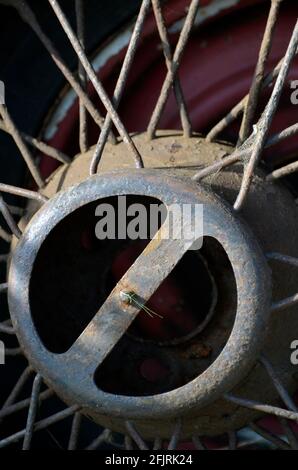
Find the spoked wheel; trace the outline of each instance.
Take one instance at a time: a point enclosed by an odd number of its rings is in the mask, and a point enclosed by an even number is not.
[[[39,100],[41,110],[31,97],[23,114],[8,102],[0,105],[1,130],[12,138],[28,169],[21,188],[10,182],[4,159],[0,201],[2,217],[1,237],[10,246],[0,257],[6,276],[0,287],[2,303],[0,330],[7,360],[0,370],[3,383],[0,447],[17,446],[27,449],[40,446],[95,449],[110,446],[128,449],[223,448],[231,449],[264,446],[286,449],[298,449],[297,426],[295,350],[298,341],[297,292],[298,243],[296,234],[297,148],[296,98],[289,84],[294,80],[298,45],[297,6],[282,0],[225,2],[218,1],[144,0],[128,14],[138,13],[134,22],[125,27],[114,19],[109,34],[115,33],[103,46],[89,22],[101,8],[84,9],[84,1],[76,0],[67,15],[56,0],[49,0],[49,10],[38,15],[25,1],[12,0],[0,2],[13,7],[50,55],[60,73],[50,72],[54,89],[39,69],[38,93],[49,83],[48,95]],[[133,204],[158,202],[167,208],[176,203],[204,205],[204,241],[201,249],[189,252],[181,240],[160,238],[133,242],[120,239],[99,241],[94,234],[96,208],[100,202],[109,202],[119,214],[118,196],[124,196]],[[67,57],[65,62],[50,35],[52,31]],[[50,13],[58,21],[52,29],[44,23]],[[30,103],[39,111],[30,117]],[[130,302],[133,293],[142,303]],[[30,128],[38,133],[34,136],[27,133]]]

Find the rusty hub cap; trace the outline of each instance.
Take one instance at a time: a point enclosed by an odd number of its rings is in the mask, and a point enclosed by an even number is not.
[[[134,419],[145,437],[154,438],[157,420],[164,438],[169,437],[172,431],[174,418],[183,420],[185,437],[197,426],[205,433],[211,432],[215,423],[219,429],[226,430],[247,419],[247,413],[232,413],[230,404],[215,405],[212,426],[204,424],[204,410],[243,380],[254,364],[263,344],[271,305],[271,278],[263,252],[256,238],[246,225],[208,184],[200,185],[190,180],[191,173],[197,170],[191,163],[194,151],[200,151],[209,162],[230,148],[221,144],[207,144],[199,138],[190,139],[187,149],[183,144],[183,137],[175,136],[175,152],[184,152],[185,166],[183,172],[164,162],[163,156],[168,147],[168,132],[150,149],[164,169],[125,170],[95,176],[60,192],[42,207],[28,224],[11,260],[9,279],[9,302],[11,314],[20,342],[34,366],[61,397],[69,403],[79,405],[83,412],[102,424],[124,432],[126,420]],[[95,275],[89,277],[84,263],[76,262],[63,272],[64,279],[68,278],[61,288],[59,269],[71,263],[66,244],[76,260],[76,243],[82,231],[76,224],[91,218],[95,225],[94,208],[100,202],[120,195],[156,199],[167,207],[176,202],[204,205],[204,242],[201,254],[208,268],[201,275],[212,279],[211,294],[216,297],[212,321],[200,334],[190,335],[181,345],[157,342],[136,341],[135,335],[126,334],[135,318],[141,314],[137,308],[122,301],[121,292],[135,292],[147,302],[183,257],[189,247],[183,240],[152,240],[115,286],[100,299],[94,300],[96,296],[95,277],[104,283],[108,273],[101,268],[102,250],[99,256],[89,253],[85,256],[95,257],[94,262],[88,265]],[[135,362],[144,368],[152,358],[165,370],[150,388],[148,381],[136,390],[131,388],[116,389],[102,381],[102,377],[118,362],[127,369],[128,380],[135,379]],[[58,172],[45,189],[46,195],[62,180],[66,188],[69,180],[80,179],[88,162],[85,154],[76,158],[66,175]],[[211,181],[214,188],[219,181],[222,194],[228,200],[227,193],[237,188],[237,168],[231,172],[223,172]],[[77,310],[71,302],[76,290],[86,299]],[[90,313],[80,322],[74,319],[81,315],[83,307]],[[64,322],[61,320],[67,309],[74,315]],[[287,197],[281,190],[276,201]],[[65,237],[74,231],[75,237],[69,236],[65,245]],[[69,329],[75,332],[75,337],[67,334]],[[72,295],[64,297],[68,287]],[[50,309],[56,305],[57,313]],[[121,152],[121,144],[115,148]],[[162,269],[155,270],[157,263]]]

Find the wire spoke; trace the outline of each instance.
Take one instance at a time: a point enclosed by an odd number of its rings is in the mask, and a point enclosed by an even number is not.
[[[176,423],[170,441],[168,445],[168,450],[174,450],[176,449],[179,442],[180,437],[182,428],[182,423],[180,418]]]
[[[295,294],[279,301],[274,302],[271,307],[271,311],[274,312],[281,311],[298,304],[298,293]]]
[[[298,169],[298,161],[295,161],[275,170],[267,176],[267,180],[269,181],[273,181],[282,177],[288,176],[289,175],[297,171]],[[297,126],[297,130],[298,129],[298,124],[294,126]],[[296,134],[298,131],[298,130],[297,131]]]
[[[247,195],[249,191],[254,172],[265,146],[266,139],[281,96],[288,73],[290,66],[295,55],[298,43],[298,22],[297,20],[292,36],[291,40],[273,90],[272,94],[266,107],[259,121],[256,126],[257,130],[253,152],[248,162],[244,167],[244,172],[240,190],[234,204],[234,208],[237,212],[241,209],[245,201]]]
[[[26,382],[33,372],[33,370],[31,366],[27,366],[22,373],[19,378],[9,395],[3,405],[2,410],[13,403],[14,402],[21,391]]]
[[[261,355],[260,362],[264,367],[272,381],[275,387],[281,398],[287,407],[291,410],[297,413],[298,411],[298,410],[294,403],[292,399],[283,385],[275,370],[273,366],[269,360],[265,355]]]
[[[136,165],[139,169],[143,167],[142,159],[132,139],[128,133],[120,119],[120,118],[112,103],[104,89],[93,68],[86,55],[79,41],[71,27],[67,19],[61,9],[57,0],[48,0],[56,15],[56,16],[60,23],[79,59],[102,102],[115,125],[124,142],[129,145],[134,157]]]
[[[8,255],[4,254],[5,255],[0,255],[0,263],[6,263],[8,259]]]
[[[197,450],[206,450],[206,448],[202,441],[198,436],[194,435],[193,437],[192,435],[192,440],[194,445]]]
[[[128,421],[125,422],[125,423],[127,431],[129,435],[139,448],[139,449],[144,450],[149,450],[148,446],[146,445],[141,436],[136,429],[132,422]]]
[[[14,335],[15,333],[15,331],[13,327],[11,326],[9,326],[3,323],[0,323],[0,333],[2,333],[10,335]]]
[[[39,188],[43,187],[44,183],[37,166],[35,163],[33,158],[26,145],[20,132],[14,123],[10,115],[9,114],[5,105],[0,104],[0,113],[6,128],[14,140],[28,168],[32,176],[36,183]]]
[[[50,417],[41,420],[35,423],[34,428],[35,432],[46,428],[51,425],[56,423],[74,414],[79,408],[78,406],[73,406],[68,408],[67,408],[62,411],[50,416]],[[20,441],[24,437],[26,433],[26,428],[0,441],[0,448],[3,448],[11,444]]]
[[[26,428],[23,443],[22,450],[29,450],[32,441],[34,424],[36,419],[37,412],[39,399],[39,394],[42,382],[42,378],[41,375],[37,374],[34,379],[33,384],[32,391],[29,408],[28,413]]]
[[[150,140],[155,136],[156,129],[162,114],[163,110],[168,99],[171,88],[173,85],[173,81],[178,71],[181,62],[182,56],[188,41],[196,15],[199,5],[199,0],[192,0],[189,9],[174,53],[171,67],[168,71],[165,79],[157,102],[155,108],[153,112],[147,129]]]
[[[248,94],[238,102],[227,115],[216,124],[209,132],[206,137],[206,142],[211,142],[216,139],[216,138],[224,129],[235,121],[241,114],[246,107],[249,95]],[[266,77],[263,83],[262,90],[269,86],[278,75],[280,71],[283,64],[283,58],[276,66]],[[298,49],[297,47],[295,55],[298,53]]]
[[[21,347],[17,347],[15,348],[5,348],[5,355],[8,356],[13,356],[13,357],[18,355],[22,355],[23,353],[23,351]]]
[[[190,137],[192,132],[192,128],[189,115],[183,93],[179,77],[174,71],[173,66],[173,57],[170,43],[164,17],[163,18],[162,8],[159,0],[152,0],[152,4],[154,13],[156,20],[157,26],[161,40],[162,46],[167,68],[171,76],[175,97],[178,107],[180,115],[181,122],[185,137]]]
[[[88,149],[88,135],[87,122],[86,109],[81,99],[80,98],[79,107],[79,141],[80,149],[82,153],[86,152]],[[77,31],[78,39],[83,49],[85,49],[85,15],[84,2],[81,0],[75,0],[76,21],[77,27]],[[86,91],[87,82],[87,78],[86,73],[82,65],[79,60],[78,69],[78,74],[81,86]]]
[[[236,163],[250,156],[252,152],[252,146],[249,147],[241,148],[235,150],[232,154],[222,158],[223,160],[217,161],[198,171],[192,178],[197,181]],[[298,133],[298,124],[295,124],[274,135],[268,139],[265,145],[266,149],[281,142],[286,139],[289,138]]]
[[[11,243],[12,237],[12,235],[7,232],[0,226],[0,238],[4,241],[8,243]]]
[[[0,411],[0,419],[15,413],[24,409],[30,405],[30,402],[31,398],[27,398],[16,403],[3,407]],[[50,389],[43,391],[39,396],[39,401],[43,401],[53,396],[54,394],[55,393],[51,390]]]
[[[113,95],[113,103],[116,110],[119,105],[125,86],[130,69],[137,49],[137,45],[140,38],[144,22],[150,6],[150,0],[143,0],[134,28],[124,60]],[[93,155],[90,167],[90,174],[96,174],[99,162],[103,152],[112,123],[111,115],[107,115]]]
[[[22,18],[33,30],[50,55],[57,67],[71,86],[74,91],[83,103],[91,116],[99,127],[101,127],[103,122],[103,118],[100,113],[95,107],[92,102],[82,88],[79,82],[74,75],[66,65],[52,42],[46,34],[44,33],[39,24],[34,13],[26,2],[22,0],[13,0],[13,4]],[[113,139],[114,143],[115,139]]]
[[[21,238],[22,233],[18,226],[14,220],[12,215],[11,214],[9,209],[2,196],[0,194],[0,211],[2,214],[8,226],[12,232],[17,238]]]
[[[5,184],[4,183],[0,183],[0,192],[2,192],[22,197],[29,199],[35,200],[43,204],[48,201],[48,198],[37,192],[14,186]],[[12,212],[11,208],[9,212]]]
[[[262,42],[259,53],[257,64],[256,66],[252,83],[244,110],[242,122],[239,136],[238,145],[241,145],[249,136],[251,132],[262,86],[264,80],[265,68],[271,48],[272,42],[281,2],[281,0],[271,0],[271,6]]]
[[[68,450],[74,450],[77,448],[82,419],[82,414],[78,412],[74,414],[71,430],[70,437],[68,445]]]
[[[277,407],[265,404],[252,400],[237,397],[229,393],[224,395],[224,398],[228,401],[243,407],[262,412],[267,414],[271,414],[278,417],[282,417],[298,422],[298,413],[287,410]]]
[[[270,260],[274,260],[287,264],[297,267],[298,267],[298,258],[290,256],[275,252],[268,252],[270,253],[266,253],[266,257]]]
[[[100,433],[98,437],[93,440],[85,449],[86,450],[95,450],[103,443],[108,441],[112,433],[111,430],[107,429],[106,429]]]
[[[254,423],[250,423],[250,427],[254,432],[273,444],[278,448],[284,450],[290,450],[290,446],[283,440],[273,434],[269,431],[261,427]]]
[[[43,142],[36,138],[32,137],[24,132],[20,132],[20,134],[24,141],[41,152],[61,162],[66,164],[70,162],[71,161],[69,157],[59,150],[52,147],[44,142]],[[0,120],[0,129],[5,132],[11,135],[8,129],[7,129],[3,120]]]
[[[292,429],[290,425],[284,418],[280,418],[279,421],[284,430],[285,433],[288,441],[292,449],[297,450],[298,450],[298,440],[296,435]]]
[[[163,442],[161,438],[157,436],[154,441],[153,446],[153,450],[161,450],[162,448]]]
[[[7,291],[8,285],[7,283],[3,283],[1,284],[0,285],[0,293],[6,293]]]
[[[125,434],[124,440],[125,450],[131,450],[129,451],[133,450],[133,442],[130,436],[126,435]]]

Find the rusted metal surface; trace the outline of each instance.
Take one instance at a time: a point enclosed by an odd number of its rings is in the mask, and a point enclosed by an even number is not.
[[[243,178],[240,190],[234,205],[234,210],[240,210],[242,207],[247,196],[254,172],[259,161],[265,146],[267,136],[279,103],[281,96],[291,64],[295,56],[298,44],[298,21],[297,21],[285,56],[269,101],[259,120],[256,125],[256,135],[251,156],[246,165],[245,163]]]
[[[150,138],[154,137],[160,119],[171,90],[176,75],[178,71],[181,60],[191,32],[199,5],[199,0],[192,0],[189,7],[182,30],[181,31],[177,45],[174,54],[173,53],[172,65],[168,72],[163,84],[159,97],[153,112],[152,113],[148,127],[148,134]]]
[[[128,133],[119,116],[113,104],[107,94],[95,72],[80,43],[73,31],[67,19],[61,9],[59,3],[55,0],[48,0],[56,15],[62,27],[70,41],[78,57],[97,93],[111,118],[124,142],[129,145],[131,151],[137,168],[141,168],[143,166],[142,162],[142,158],[134,144],[132,139]]]
[[[241,145],[249,136],[252,130],[252,126],[253,124],[262,86],[264,79],[265,69],[267,61],[271,48],[276,24],[278,17],[280,5],[282,0],[271,0],[271,6],[265,31],[259,53],[259,55],[247,102],[244,110],[243,117],[239,134],[238,145]]]
[[[297,35],[295,30],[285,60],[263,81],[264,63],[268,51],[277,11],[273,8],[263,43],[257,74],[260,81],[252,85],[251,92],[229,115],[232,119],[245,108],[241,138],[247,137],[261,87],[265,87],[279,73],[272,96],[259,122],[257,132],[231,155],[231,147],[224,144],[209,145],[197,136],[185,142],[180,136],[162,133],[159,142],[146,142],[143,135],[130,136],[119,117],[116,103],[109,100],[84,51],[83,25],[79,24],[77,38],[56,0],[49,0],[78,57],[81,71],[86,71],[107,110],[108,116],[103,124],[98,156],[104,155],[98,168],[98,157],[93,160],[91,173],[104,173],[87,179],[91,153],[78,156],[73,163],[58,170],[41,194],[2,185],[3,190],[45,203],[41,209],[31,202],[19,228],[2,198],[2,213],[16,237],[20,238],[11,261],[9,282],[1,286],[8,290],[14,326],[3,324],[2,333],[17,332],[21,347],[9,349],[7,355],[20,354],[24,349],[37,372],[30,399],[3,408],[8,414],[29,405],[27,428],[0,442],[0,448],[24,438],[24,449],[29,448],[33,432],[70,415],[74,415],[68,448],[76,448],[82,412],[101,424],[126,434],[125,446],[130,449],[133,441],[140,449],[148,449],[145,439],[154,440],[154,448],[162,447],[163,439],[169,440],[168,449],[175,449],[180,439],[190,436],[198,448],[204,448],[199,435],[227,432],[229,449],[237,448],[236,429],[254,419],[260,412],[271,413],[284,419],[297,420],[297,410],[290,397],[293,386],[293,372],[282,346],[288,345],[297,324],[293,314],[298,294],[288,296],[285,289],[296,284],[289,273],[269,271],[266,257],[296,267],[297,245],[293,227],[297,213],[292,199],[286,191],[271,184],[272,175],[268,177],[256,169],[263,149],[298,131],[292,126],[266,142],[267,135],[291,61],[297,51]],[[188,247],[182,240],[152,240],[112,290],[91,321],[66,352],[53,352],[43,340],[32,313],[30,293],[33,283],[33,269],[40,252],[59,223],[77,210],[95,201],[118,194],[157,197],[167,206],[174,202],[203,203],[205,210],[205,236],[218,241],[227,256],[233,272],[227,280],[222,272],[220,289],[235,283],[236,294],[229,293],[222,305],[214,295],[214,327],[195,331],[192,336],[183,338],[183,348],[165,348],[159,352],[171,370],[171,388],[165,392],[140,396],[111,393],[99,385],[96,378],[97,369],[113,351],[124,357],[117,348],[133,320],[139,315],[139,306],[122,302],[120,292],[134,292],[145,303],[182,258]],[[181,57],[194,23],[199,2],[192,0],[176,50],[172,57],[159,2],[154,2],[168,73],[149,125],[149,135],[153,138],[171,87],[178,87],[178,104],[186,117],[177,75]],[[81,149],[85,149],[85,105],[90,107],[90,101],[83,88],[70,73],[24,3],[14,0],[29,16],[29,22],[81,99]],[[67,410],[35,424],[41,381],[41,373],[45,380],[71,407]],[[144,0],[132,39],[113,98],[120,99],[135,47],[149,3]],[[123,139],[123,143],[103,149],[113,120]],[[23,155],[25,148],[21,138],[41,149],[43,142],[31,140],[15,128],[10,130]],[[284,442],[255,425],[256,432],[282,448],[290,447]],[[110,438],[109,432],[91,443],[87,448],[93,448]],[[290,429],[284,426],[291,447],[296,447],[297,442]],[[273,406],[279,395],[292,411]],[[153,170],[132,171],[131,150],[137,167],[148,166]],[[246,164],[240,192],[241,166],[227,167],[240,161]],[[243,209],[243,217],[251,227],[238,217],[230,206],[236,198],[234,210]],[[182,384],[178,382],[181,369],[189,368]],[[262,347],[267,351],[261,360],[262,367],[256,361]],[[143,344],[135,345],[135,359],[143,350]],[[25,158],[29,169],[36,168],[27,154]],[[282,254],[283,241],[287,238],[287,255]],[[274,285],[274,297],[271,303],[271,277]],[[273,314],[284,309],[284,318]],[[202,178],[207,178],[199,185],[194,181]],[[267,213],[269,198],[272,214]],[[276,349],[276,331],[280,347]],[[198,366],[200,360],[205,361],[205,366]],[[287,208],[287,220],[282,213]],[[82,14],[77,7],[79,21]],[[222,325],[217,317],[220,312]],[[282,371],[281,378],[276,370]]]
[[[11,264],[9,280],[9,299],[11,314],[22,345],[39,371],[47,364],[42,376],[67,400],[84,405],[84,411],[98,419],[101,413],[123,418],[160,419],[180,415],[207,404],[220,397],[223,392],[235,386],[248,371],[254,362],[263,341],[270,304],[270,283],[264,257],[256,242],[223,202],[206,189],[166,174],[161,177],[158,171],[151,170],[141,175],[138,171],[119,171],[114,174],[94,177],[65,192],[61,192],[48,203],[43,206],[27,229],[15,251]],[[124,333],[138,311],[131,306],[123,305],[118,292],[124,289],[133,290],[147,300],[171,270],[188,247],[180,240],[153,240],[147,248],[117,285],[90,324],[67,352],[60,355],[49,353],[41,342],[30,315],[29,291],[30,287],[30,273],[40,246],[57,223],[78,207],[107,196],[130,193],[157,197],[167,205],[180,201],[204,204],[204,235],[217,239],[226,251],[233,268],[238,292],[238,302],[235,323],[229,339],[221,354],[207,370],[193,381],[176,390],[160,395],[143,398],[135,397],[114,396],[98,390],[91,378],[99,364]],[[152,270],[160,258],[164,262],[152,278]]]
[[[130,71],[140,38],[145,19],[151,4],[151,0],[145,0],[143,2],[137,19],[134,28],[124,60],[121,69],[113,95],[113,106],[117,109],[126,85],[129,72]],[[99,139],[94,151],[90,166],[90,174],[97,174],[98,165],[104,149],[112,124],[112,120],[110,115],[107,115],[103,127],[102,131],[100,134]]]

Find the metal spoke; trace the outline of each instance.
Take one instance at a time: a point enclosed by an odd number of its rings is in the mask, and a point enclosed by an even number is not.
[[[11,243],[12,238],[11,234],[10,234],[7,232],[0,226],[0,238],[4,241],[8,243]]]
[[[101,127],[103,122],[103,118],[100,113],[95,107],[92,102],[82,88],[80,84],[74,75],[66,65],[50,39],[46,35],[41,28],[33,12],[27,3],[23,0],[13,0],[13,4],[24,21],[31,27],[50,55],[57,67],[62,73],[77,95],[84,104],[86,108],[98,126]],[[115,139],[113,139],[114,143]]]
[[[31,375],[33,371],[32,367],[31,366],[27,366],[22,373],[19,378],[9,395],[3,405],[2,410],[13,403],[14,402],[24,386],[28,379]]]
[[[244,172],[240,190],[234,204],[234,209],[238,211],[241,209],[245,201],[247,195],[249,191],[254,172],[265,146],[266,139],[281,96],[288,73],[290,66],[295,55],[298,43],[298,21],[297,21],[281,69],[278,76],[272,93],[268,103],[259,121],[256,125],[257,131],[254,148],[251,156],[248,162],[244,167]]]
[[[154,13],[156,20],[157,26],[161,40],[162,46],[167,68],[171,76],[174,92],[180,115],[181,122],[185,137],[191,137],[192,129],[190,119],[187,108],[182,89],[179,77],[174,71],[173,66],[173,57],[171,47],[165,22],[162,11],[160,0],[152,0],[152,4]]]
[[[29,199],[35,200],[43,204],[47,202],[48,198],[37,192],[14,186],[9,185],[2,183],[0,183],[0,192],[2,192],[19,196]]]
[[[199,437],[194,435],[193,437],[192,435],[192,440],[194,444],[196,449],[199,450],[206,450],[206,448],[202,441]]]
[[[271,414],[278,417],[282,417],[298,422],[298,413],[293,412],[291,411],[285,410],[281,408],[265,404],[252,400],[242,398],[234,396],[230,393],[223,396],[228,401],[241,406],[268,414]]]
[[[83,153],[88,150],[88,136],[86,108],[80,98],[79,107],[79,139],[80,151]],[[83,49],[85,49],[85,11],[84,2],[81,0],[75,0],[76,21],[77,27],[77,31],[78,39]],[[87,84],[87,78],[86,73],[82,65],[79,60],[78,69],[78,74],[81,86],[87,94],[86,88]]]
[[[17,238],[21,238],[22,233],[18,226],[14,220],[13,217],[10,212],[9,209],[2,196],[0,194],[0,211],[3,215],[4,219],[12,232]]]
[[[71,161],[69,157],[59,150],[52,147],[44,142],[40,141],[40,140],[20,131],[20,134],[24,141],[41,152],[61,162],[66,164],[70,162]],[[8,129],[7,129],[3,120],[0,120],[0,129],[5,132],[11,135]]]
[[[8,259],[8,255],[4,254],[6,255],[0,255],[0,263],[6,263]]]
[[[147,131],[148,131],[149,138],[153,138],[162,113],[169,96],[170,91],[173,84],[173,80],[177,73],[181,62],[182,56],[188,41],[196,15],[199,5],[199,0],[192,0],[177,44],[173,57],[171,69],[168,71],[165,79],[157,102],[149,123]]]
[[[125,422],[125,423],[127,431],[129,435],[139,448],[139,449],[144,450],[149,450],[148,446],[145,443],[140,435],[137,431],[135,427],[132,422],[128,421]]]
[[[71,430],[70,437],[68,445],[68,450],[75,450],[77,447],[81,425],[82,420],[82,416],[80,412],[75,413],[75,414],[73,418]]]
[[[22,348],[21,347],[18,347],[14,348],[5,348],[5,355],[8,356],[14,356],[12,357],[23,354]]]
[[[34,430],[35,432],[46,428],[51,425],[56,423],[74,414],[78,410],[79,406],[74,406],[67,408],[62,411],[50,416],[50,417],[41,420],[37,422],[34,426]],[[24,437],[26,433],[26,428],[0,441],[0,448],[3,448],[11,444],[20,441]]]
[[[175,50],[172,51],[167,27],[163,13],[161,0],[143,0],[134,26],[112,98],[110,99],[87,56],[85,38],[85,5],[83,0],[74,0],[76,19],[76,32],[71,26],[57,0],[48,1],[71,44],[78,58],[78,78],[67,67],[52,42],[43,31],[29,5],[24,0],[11,0],[21,16],[29,24],[79,98],[79,146],[82,153],[88,150],[88,112],[99,126],[101,130],[91,161],[90,174],[97,174],[100,160],[109,136],[114,144],[118,141],[112,131],[112,125],[116,127],[122,139],[130,148],[137,168],[143,168],[143,161],[133,139],[121,121],[118,110],[142,33],[146,17],[152,5],[167,70],[166,76],[147,129],[148,135],[151,139],[155,137],[157,128],[172,88],[179,112],[185,138],[191,136],[192,128],[179,76],[179,68],[196,16],[200,0],[191,0]],[[288,138],[298,134],[298,122],[268,139],[268,135],[292,61],[298,50],[298,20],[295,27],[284,59],[264,78],[265,68],[269,54],[281,0],[271,0],[271,6],[250,91],[217,126],[210,131],[206,140],[211,141],[227,124],[244,112],[237,147],[231,154],[227,154],[221,160],[199,170],[192,178],[197,181],[238,162],[244,165],[243,177],[240,190],[234,205],[234,210],[239,211],[245,202],[257,165],[261,159],[263,150],[279,143]],[[42,377],[38,372],[33,381],[32,392],[29,398],[16,402],[17,398],[33,371],[32,366],[27,366],[18,379],[0,411],[0,419],[28,408],[26,428],[0,441],[0,449],[23,440],[22,450],[30,449],[34,432],[41,430],[68,417],[73,417],[67,448],[74,451],[78,446],[83,417],[79,406],[72,406],[37,422],[38,407],[41,402],[54,394],[50,388],[41,393]],[[298,440],[287,420],[298,422],[298,409],[282,383],[275,369],[266,357],[261,356],[260,361],[265,368],[280,396],[288,409],[284,409],[229,394],[224,394],[224,399],[236,405],[278,417],[284,430],[284,440],[254,423],[249,424],[251,430],[281,449],[298,448]],[[47,144],[17,129],[10,116],[5,105],[0,105],[0,129],[12,136],[39,188],[44,184],[27,144],[65,164],[71,163],[69,157]],[[126,450],[150,450],[137,428],[139,423],[126,420],[123,440],[120,444],[111,430],[105,429],[84,449],[94,450],[104,443]],[[38,192],[0,183],[0,212],[15,237],[20,238],[22,233],[13,217],[14,212],[2,197],[1,192],[35,200],[41,204],[47,203],[48,198]],[[261,91],[277,77],[270,99],[257,123],[253,126]],[[182,418],[174,421],[172,433],[165,441],[168,450],[175,450],[182,438]],[[88,95],[87,87],[90,80],[106,111],[104,119],[95,107]],[[270,173],[266,179],[270,181],[294,172],[298,167],[298,162],[294,162]],[[266,258],[298,267],[298,258],[280,253],[266,253]],[[283,310],[298,303],[298,293],[272,304],[272,312]],[[228,432],[228,450],[235,450],[242,445],[239,432],[232,430]],[[0,323],[0,333],[15,334],[13,326],[5,321]],[[194,435],[191,440],[198,450],[207,450],[201,437]],[[163,448],[163,439],[158,436],[150,444],[155,451]],[[23,355],[22,347],[6,349],[6,356]],[[73,350],[83,341],[92,322],[74,343]],[[128,313],[129,321],[124,316],[119,321],[124,332],[131,319]],[[0,236],[8,242],[13,238],[0,227]],[[0,285],[0,293],[6,293],[9,285],[4,283]],[[7,261],[7,255],[0,255],[0,262]],[[107,324],[113,334],[116,325]],[[88,338],[88,347],[93,350],[92,345]],[[96,363],[98,368],[98,357],[94,357]],[[111,335],[106,336],[111,342]],[[94,364],[90,359],[91,369]]]
[[[7,291],[8,285],[7,283],[3,283],[1,284],[0,285],[0,293],[5,293]]]
[[[23,443],[22,450],[29,450],[32,441],[34,424],[36,419],[38,405],[39,399],[39,394],[42,382],[42,378],[41,375],[37,374],[34,379],[33,384],[32,391],[29,408],[28,413],[26,428]]]
[[[288,176],[289,175],[297,171],[298,169],[298,161],[295,161],[295,162],[288,164],[282,167],[275,170],[267,176],[267,180],[269,181],[273,181],[282,177]]]
[[[238,145],[241,145],[250,135],[256,112],[262,85],[264,80],[265,68],[271,48],[272,42],[281,2],[281,0],[271,0],[271,6],[262,42],[259,53],[257,64],[255,70],[254,75],[247,102],[245,106],[242,122],[239,135]]]
[[[294,402],[285,388],[282,383],[269,359],[264,355],[263,354],[260,358],[260,362],[264,367],[272,381],[275,387],[281,398],[287,407],[291,410],[297,413],[298,411],[298,410]]]
[[[248,94],[243,98],[235,105],[229,113],[210,130],[206,137],[206,141],[210,142],[214,141],[219,134],[227,127],[231,124],[240,116],[244,109],[247,103],[249,94]],[[264,89],[271,84],[273,80],[277,77],[281,69],[283,62],[283,58],[276,66],[265,78],[263,84],[262,89]],[[298,50],[297,48],[295,54],[298,54]]]
[[[150,6],[151,0],[143,0],[138,17],[136,21],[126,54],[116,85],[113,96],[113,103],[116,110],[118,108],[125,86],[132,63],[137,49],[137,45],[140,38],[144,22]],[[90,168],[90,174],[96,174],[99,162],[103,152],[112,123],[111,115],[107,115],[92,158]]]
[[[19,411],[24,409],[30,405],[31,398],[27,398],[16,403],[3,407],[0,411],[0,419],[15,413]],[[53,396],[54,392],[49,389],[39,394],[39,400],[40,402],[45,400]]]
[[[24,208],[14,205],[8,204],[8,207],[11,213],[11,214],[16,215],[20,217],[22,216],[24,212]],[[17,188],[13,186],[12,186],[12,188]]]
[[[266,430],[254,423],[250,423],[250,427],[255,433],[259,435],[273,444],[278,448],[284,450],[290,450],[290,446],[283,440],[276,436],[271,433],[270,431]]]
[[[129,145],[134,157],[136,165],[139,169],[143,167],[142,159],[132,139],[128,133],[120,119],[118,114],[103,87],[78,40],[67,19],[61,9],[57,0],[48,0],[56,15],[56,16],[60,23],[70,42],[94,87],[98,95],[115,125],[124,142]]]
[[[274,302],[271,307],[271,311],[274,312],[280,311],[286,309],[295,305],[298,304],[298,293],[297,293],[292,296],[290,296],[282,300]]]
[[[292,429],[290,425],[284,418],[280,418],[279,421],[284,430],[285,433],[288,441],[292,449],[297,450],[298,450],[298,440],[296,435]]]
[[[6,324],[2,323],[0,323],[0,333],[8,334],[9,335],[13,335],[15,334],[15,330],[14,329],[12,326],[7,326]]]
[[[180,437],[182,428],[182,423],[180,419],[178,420],[177,420],[174,430],[169,443],[168,446],[168,450],[174,450],[176,449],[179,442]]]
[[[298,258],[286,255],[279,253],[273,252],[269,252],[271,253],[266,253],[266,257],[271,260],[275,260],[283,263],[298,267]]]
[[[100,433],[100,435],[91,442],[85,449],[86,450],[96,450],[102,443],[107,442],[111,435],[112,434],[110,430],[109,429],[105,429],[104,431]]]
[[[253,148],[252,146],[247,148],[241,148],[237,149],[230,155],[222,158],[222,160],[214,162],[214,163],[198,171],[192,178],[197,181],[214,173],[219,171],[244,159],[249,157],[252,152]],[[265,145],[265,149],[269,148],[298,133],[298,124],[295,124],[274,135],[268,139]]]
[[[0,113],[5,124],[7,130],[14,140],[28,168],[32,176],[36,183],[39,188],[43,187],[44,182],[41,176],[38,168],[34,161],[34,160],[26,145],[20,132],[14,123],[12,119],[9,114],[5,105],[0,104]]]
[[[156,437],[154,441],[153,448],[153,450],[158,450],[162,449],[162,446],[163,442],[161,438],[160,437]]]
[[[282,167],[278,169],[273,171],[272,173],[267,176],[267,180],[270,181],[272,181],[289,175],[297,171],[298,169],[298,162],[296,161],[294,162],[289,164]]]
[[[130,436],[125,435],[124,439],[125,449],[126,450],[133,450],[133,442]]]

